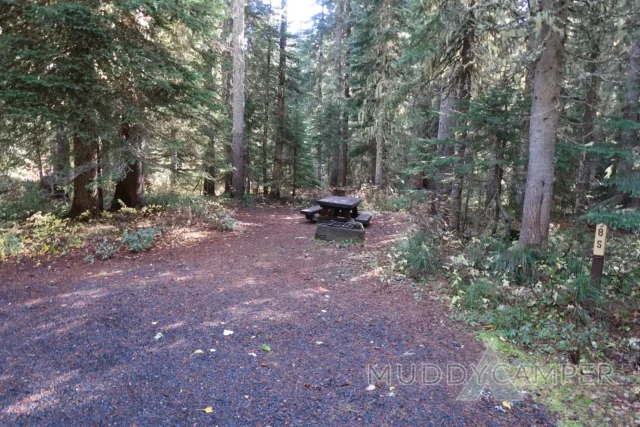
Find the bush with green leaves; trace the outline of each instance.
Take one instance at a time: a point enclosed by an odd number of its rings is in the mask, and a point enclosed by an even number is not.
[[[7,259],[8,257],[17,256],[22,253],[23,249],[23,245],[21,240],[19,236],[10,232],[0,233],[0,261]]]
[[[53,212],[58,213],[59,208],[65,206],[64,202],[53,200],[47,192],[42,190],[37,181],[18,180],[7,176],[2,176],[0,179],[0,223],[13,224],[27,219],[38,212]]]
[[[227,213],[220,215],[212,214],[205,219],[207,223],[211,229],[221,231],[232,231],[236,229],[238,224],[237,220],[236,220]]]
[[[451,257],[446,266],[452,276],[452,285],[454,316],[496,330],[506,339],[550,353],[564,352],[574,361],[579,361],[581,357],[596,358],[602,357],[606,349],[615,349],[622,342],[628,342],[632,319],[630,315],[640,303],[640,240],[636,235],[619,232],[609,238],[605,269],[600,288],[592,282],[590,271],[593,234],[590,230],[575,228],[564,230],[553,228],[547,250],[511,247],[507,248],[497,239],[487,237],[475,239],[465,247],[460,247],[461,254]]]
[[[150,227],[136,230],[131,232],[125,231],[122,238],[123,243],[133,252],[142,252],[148,250],[153,246],[155,238],[161,236],[163,232],[158,228]]]

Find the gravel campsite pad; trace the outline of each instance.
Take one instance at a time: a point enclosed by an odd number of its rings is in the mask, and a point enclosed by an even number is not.
[[[135,426],[310,426],[430,426],[553,425],[554,417],[530,400],[512,403],[510,410],[486,395],[473,403],[455,400],[462,386],[369,383],[366,367],[457,363],[468,366],[481,360],[484,346],[449,318],[446,304],[415,298],[409,286],[381,283],[367,254],[391,243],[402,226],[388,216],[377,217],[367,232],[367,247],[339,247],[312,240],[315,228],[290,208],[259,207],[238,211],[239,228],[234,233],[214,233],[208,238],[184,247],[158,247],[143,255],[119,256],[114,260],[89,265],[73,257],[37,264],[0,265],[0,425],[13,426]]]

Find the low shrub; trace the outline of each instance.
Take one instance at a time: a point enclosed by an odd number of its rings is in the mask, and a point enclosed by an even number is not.
[[[153,247],[155,238],[161,236],[163,232],[158,228],[152,227],[135,230],[131,232],[125,231],[122,238],[123,243],[133,252],[143,252]]]
[[[404,271],[411,277],[417,278],[428,273],[433,273],[436,269],[436,252],[434,243],[427,233],[423,232],[419,232],[412,235],[398,247],[398,256],[404,266]]]
[[[0,233],[0,260],[3,261],[7,259],[8,257],[17,256],[21,254],[23,250],[23,245],[18,235],[8,232],[4,233]]]

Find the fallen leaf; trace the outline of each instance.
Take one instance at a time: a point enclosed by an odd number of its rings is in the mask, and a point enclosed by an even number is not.
[[[506,401],[502,401],[504,402],[502,403],[504,407],[510,410],[512,409],[511,406],[510,402]]]
[[[202,410],[206,413],[213,413],[214,411],[214,409],[210,406],[207,407]]]
[[[262,346],[262,350],[266,352],[271,352],[271,346],[267,344],[263,344]]]

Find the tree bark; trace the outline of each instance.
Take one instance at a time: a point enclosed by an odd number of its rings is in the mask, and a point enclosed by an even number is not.
[[[347,186],[348,166],[348,143],[350,135],[349,134],[349,112],[347,106],[348,99],[350,98],[349,73],[349,69],[350,65],[349,60],[350,50],[347,49],[344,62],[345,70],[343,81],[344,90],[342,128],[342,140],[340,148],[339,182],[340,186],[345,187]],[[348,20],[350,12],[350,5],[349,0],[345,0],[345,16]],[[351,33],[350,26],[347,25],[344,34],[344,39],[348,41]]]
[[[462,43],[461,56],[461,66],[457,76],[458,94],[460,100],[464,101],[460,106],[460,111],[464,117],[468,108],[468,102],[471,98],[471,78],[473,59],[473,42],[475,35],[475,19],[473,13],[469,12],[465,27]],[[451,215],[450,228],[455,231],[461,231],[462,201],[462,195],[464,179],[464,175],[460,172],[454,171],[454,179],[451,194]],[[460,139],[457,149],[457,154],[460,166],[464,165],[466,153],[466,141],[467,135],[465,131]],[[467,123],[460,123],[464,125]]]
[[[116,184],[115,192],[111,206],[109,211],[117,211],[121,209],[123,203],[126,207],[138,209],[142,207],[144,194],[144,168],[142,158],[145,143],[144,131],[140,126],[124,124],[122,132],[126,144],[130,146],[134,159],[126,164],[126,173],[124,179],[120,181]]]
[[[233,48],[233,120],[232,143],[233,165],[234,169],[233,176],[233,190],[232,195],[238,197],[244,195],[245,183],[245,152],[244,119],[245,90],[244,81],[245,66],[244,51],[244,0],[233,0],[233,38],[232,42]]]
[[[278,96],[277,96],[279,120],[278,127],[278,131],[275,145],[273,181],[272,196],[280,199],[283,181],[283,155],[285,140],[286,112],[285,100],[286,78],[286,54],[287,32],[286,0],[282,0],[281,6],[282,12],[280,32],[279,59],[279,77]]]
[[[203,190],[204,195],[209,196],[216,196],[216,173],[217,175],[216,164],[215,139],[214,131],[211,126],[208,131],[209,142],[207,146],[206,159],[207,164],[205,170],[207,175],[204,179]]]
[[[95,140],[85,141],[76,134],[73,138],[74,164],[75,168],[73,181],[74,189],[73,199],[71,208],[67,216],[75,219],[87,211],[91,217],[97,217],[101,210],[98,191],[95,182],[98,177],[98,142]]]
[[[543,19],[538,40],[542,47],[541,55],[536,65],[530,126],[528,171],[525,192],[522,226],[519,243],[519,247],[532,246],[547,246],[552,205],[556,135],[558,123],[560,96],[563,76],[562,71],[565,57],[564,50],[565,29],[567,18],[567,8],[564,0],[540,0],[540,12],[553,17],[553,23],[549,18]]]
[[[223,55],[222,92],[221,96],[223,104],[227,109],[228,117],[232,119],[232,89],[233,59],[231,51],[232,49],[232,31],[233,33],[232,5],[226,0],[226,7],[231,10],[228,18],[223,21],[222,32],[223,37],[226,37],[225,44],[225,50]],[[224,194],[231,194],[232,190],[233,175],[233,171],[230,170],[224,173]],[[223,144],[226,161],[228,165],[233,165],[233,154],[232,145],[226,140]]]
[[[514,196],[517,215],[521,215],[524,202],[524,198],[527,174],[527,169],[529,149],[530,118],[526,117],[523,123],[522,136],[520,147],[520,157],[523,164],[517,167],[514,179]],[[533,82],[535,75],[535,60],[527,64],[526,70],[524,91],[526,96],[531,96],[533,88]],[[529,35],[527,38],[527,49],[529,53],[534,52],[536,48],[536,37]],[[529,10],[529,15],[531,20],[536,20],[533,15],[533,11]]]
[[[587,77],[586,86],[586,91],[584,103],[582,138],[584,146],[592,143],[595,139],[595,127],[594,123],[596,116],[596,108],[598,84],[598,79],[595,75],[597,68],[597,62],[599,55],[599,40],[592,39],[590,45],[589,61],[586,68]],[[587,209],[587,195],[590,185],[590,162],[586,150],[585,148],[579,161],[578,176],[576,190],[575,213],[579,215],[585,213]]]
[[[70,167],[70,147],[69,140],[65,133],[62,129],[58,128],[54,131],[53,163],[53,172],[55,183],[66,183]]]
[[[384,119],[380,117],[376,119],[376,133],[375,131],[376,139],[376,145],[375,168],[375,174],[374,185],[379,186],[383,185],[384,181],[384,170],[385,148],[384,121]]]
[[[269,35],[268,40],[266,64],[266,73],[267,87],[265,87],[264,108],[264,117],[262,141],[261,148],[262,159],[261,163],[262,173],[263,195],[268,195],[269,189],[267,184],[268,180],[268,136],[269,132],[270,106],[270,91],[269,91],[271,71],[272,49],[272,44],[270,34]],[[271,1],[269,7],[269,17],[271,14]]]

